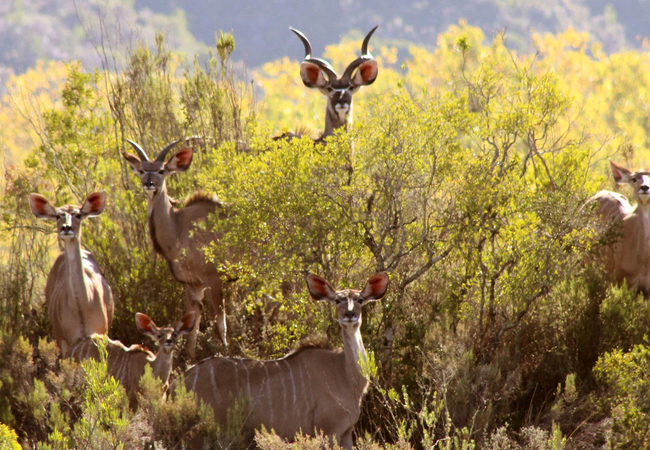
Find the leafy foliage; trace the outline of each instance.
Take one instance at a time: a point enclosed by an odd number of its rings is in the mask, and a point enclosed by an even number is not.
[[[232,66],[233,36],[221,33],[206,65],[195,61],[189,68],[157,38],[155,49],[139,48],[130,53],[124,71],[85,73],[78,64],[70,64],[62,90],[39,117],[36,144],[21,166],[7,170],[1,191],[3,239],[0,244],[1,337],[0,420],[15,428],[20,439],[33,446],[115,448],[158,444],[162,448],[240,446],[249,443],[243,405],[235,400],[227,427],[215,425],[210,408],[198,404],[180,384],[166,402],[161,400],[161,383],[145,374],[139,413],[128,410],[121,387],[106,375],[106,363],[58,361],[55,346],[49,342],[42,290],[55,250],[51,230],[37,225],[24,201],[33,186],[56,203],[79,203],[90,191],[106,190],[110,202],[102,216],[84,225],[83,243],[95,256],[115,295],[116,317],[109,335],[128,343],[140,342],[132,314],[139,310],[167,322],[180,315],[182,290],[148,243],[144,195],[120,155],[125,137],[140,142],[150,155],[179,136],[191,137],[195,157],[189,170],[169,180],[170,194],[182,197],[200,189],[219,195],[228,213],[214,219],[222,238],[205,252],[235,282],[225,284],[232,355],[260,358],[279,357],[312,332],[326,335],[339,346],[339,328],[330,311],[307,298],[302,279],[305,271],[320,273],[338,287],[360,288],[373,271],[387,271],[392,281],[388,296],[365,311],[362,335],[374,357],[372,382],[356,430],[357,444],[370,448],[385,444],[401,448],[562,448],[592,415],[580,416],[593,405],[583,399],[602,383],[614,383],[613,378],[594,378],[593,366],[602,354],[637,347],[649,325],[639,314],[646,302],[623,288],[608,288],[598,268],[585,263],[596,250],[600,232],[584,203],[603,182],[596,160],[619,151],[627,159],[642,142],[632,110],[626,120],[603,119],[602,103],[610,98],[609,75],[616,62],[631,70],[643,63],[633,53],[587,57],[586,37],[569,31],[562,35],[537,37],[541,49],[537,57],[512,53],[501,34],[485,45],[482,30],[461,24],[441,35],[435,52],[413,47],[403,68],[397,65],[396,49],[382,46],[376,53],[383,63],[379,80],[359,94],[357,121],[349,130],[337,132],[322,146],[307,138],[271,141],[271,131],[285,126],[282,112],[290,108],[296,120],[310,120],[322,106],[295,94],[298,64],[282,61],[267,65],[261,82],[271,94],[262,109]],[[214,354],[220,347],[209,322],[199,336],[198,358]],[[327,49],[336,62],[360,44],[346,39],[340,49]],[[273,448],[285,445],[264,432],[256,437],[258,445]],[[645,89],[642,80],[636,88],[620,89],[621,103]],[[189,362],[182,351],[175,362],[177,382]],[[643,398],[627,394],[612,399],[629,405]],[[633,372],[636,368],[611,365],[604,373]],[[601,80],[585,82],[583,71],[602,72]],[[298,439],[306,446],[321,445],[323,437]],[[641,407],[631,420],[643,420]]]

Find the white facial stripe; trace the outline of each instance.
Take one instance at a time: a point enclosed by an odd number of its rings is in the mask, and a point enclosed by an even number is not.
[[[64,226],[67,227],[71,227],[72,223],[72,218],[71,214],[67,213],[64,213],[64,219],[65,217]]]

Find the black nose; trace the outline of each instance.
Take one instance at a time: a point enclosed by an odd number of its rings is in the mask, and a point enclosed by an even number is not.
[[[344,317],[348,319],[351,319],[355,317],[355,315],[354,311],[349,311],[349,310],[345,312],[345,316]]]
[[[173,343],[174,343],[172,339],[170,338],[171,339],[167,339],[166,344],[169,345],[173,345]]]
[[[641,191],[644,192],[648,192],[650,190],[650,186],[644,185],[643,184],[640,188]]]
[[[64,225],[61,227],[61,231],[64,232],[70,232],[72,231],[72,227],[70,226]]]

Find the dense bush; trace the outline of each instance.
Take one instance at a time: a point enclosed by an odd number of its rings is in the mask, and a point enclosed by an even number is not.
[[[609,129],[600,115],[583,116],[593,105],[580,96],[591,88],[602,101],[606,87],[577,83],[573,72],[561,72],[568,60],[591,67],[577,35],[537,38],[544,51],[538,58],[510,53],[500,34],[487,46],[480,30],[462,25],[441,36],[435,53],[413,48],[405,70],[396,67],[391,48],[376,51],[384,67],[375,85],[362,91],[355,125],[317,146],[308,138],[280,142],[268,139],[279,122],[264,123],[250,85],[241,80],[228,60],[235,41],[222,33],[209,63],[183,67],[158,37],[156,51],[139,48],[130,53],[128,67],[120,73],[86,73],[76,64],[70,65],[59,103],[39,115],[38,141],[21,166],[6,170],[0,200],[4,237],[0,242],[0,420],[16,430],[19,440],[29,448],[143,448],[238,447],[246,442],[240,428],[247,405],[234,401],[227,430],[215,426],[210,411],[181,389],[163,403],[158,382],[146,374],[139,411],[129,411],[121,388],[106,376],[105,363],[76,364],[59,360],[49,336],[42,291],[56,249],[52,232],[33,220],[25,199],[34,186],[56,204],[79,203],[90,191],[107,191],[109,203],[103,215],[84,225],[83,243],[96,257],[115,295],[116,317],[109,335],[130,344],[140,341],[132,315],[141,310],[162,324],[180,316],[182,290],[148,243],[145,196],[120,154],[126,137],[137,141],[151,154],[179,136],[194,136],[195,154],[191,169],[169,181],[170,195],[181,198],[198,189],[216,193],[227,206],[227,218],[215,218],[223,238],[205,253],[237,280],[226,287],[231,355],[261,358],[280,357],[313,332],[323,334],[340,347],[339,328],[328,309],[310,301],[302,285],[305,271],[317,272],[341,287],[360,287],[371,272],[388,271],[392,282],[386,299],[367,308],[362,333],[376,367],[355,433],[359,447],[466,449],[475,448],[570,448],[573,442],[601,445],[581,435],[585,429],[600,437],[607,409],[588,396],[614,378],[593,377],[593,366],[604,353],[635,349],[647,331],[646,302],[623,289],[609,288],[597,266],[588,265],[601,238],[586,200],[602,183],[593,161],[620,148],[628,158],[634,147],[610,136],[628,132],[627,122],[611,121]],[[221,351],[209,322],[199,335],[199,358]],[[262,448],[285,448],[272,434],[260,433],[255,439]],[[264,109],[273,108],[287,78],[278,76],[277,91],[268,95]],[[295,97],[284,98],[305,119],[311,112]],[[186,352],[176,357],[176,380],[188,365]],[[277,73],[271,65],[260,77],[266,90]],[[322,438],[303,439],[294,446],[319,447]],[[601,57],[602,83],[606,83],[611,61]],[[630,424],[616,424],[624,437]]]

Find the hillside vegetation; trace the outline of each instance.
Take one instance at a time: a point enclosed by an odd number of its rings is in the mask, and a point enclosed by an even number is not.
[[[95,256],[114,293],[116,316],[109,335],[129,345],[142,342],[132,317],[140,310],[160,324],[173,323],[183,312],[182,290],[149,243],[145,194],[121,154],[127,137],[141,143],[151,153],[177,138],[195,136],[192,167],[169,181],[170,195],[181,199],[198,190],[214,193],[227,205],[228,217],[215,218],[223,237],[206,253],[236,281],[226,283],[230,355],[263,358],[283,356],[310,335],[325,335],[336,348],[341,346],[340,331],[330,308],[308,299],[303,273],[315,272],[339,287],[359,287],[376,271],[386,271],[392,279],[387,297],[366,309],[361,333],[371,357],[371,383],[354,433],[358,448],[535,449],[650,448],[647,380],[649,308],[646,300],[623,287],[610,287],[593,256],[617,235],[602,229],[585,201],[600,188],[610,187],[607,157],[633,168],[647,163],[650,60],[640,51],[606,54],[599,43],[576,31],[532,36],[539,54],[514,52],[500,34],[487,43],[483,30],[461,23],[440,34],[436,48],[410,46],[406,55],[389,46],[370,48],[380,65],[378,80],[355,95],[355,125],[317,146],[308,138],[272,142],[271,135],[300,126],[323,129],[325,98],[301,85],[297,61],[282,59],[263,65],[251,84],[239,78],[230,61],[234,40],[222,34],[207,63],[188,65],[157,36],[155,50],[140,47],[125,56],[125,70],[87,73],[77,63],[41,65],[11,79],[0,109],[0,138],[16,158],[0,178],[0,417],[26,448],[220,448],[244,446],[246,407],[233,398],[229,427],[223,429],[180,386],[166,402],[160,401],[161,383],[145,375],[139,411],[130,411],[125,392],[106,373],[105,363],[76,364],[59,358],[50,331],[42,289],[58,248],[52,228],[34,219],[26,199],[35,190],[57,204],[80,204],[89,192],[105,191],[109,202],[103,214],[84,223],[83,243]],[[324,54],[338,68],[348,64],[361,42],[345,39]],[[223,351],[212,324],[205,323],[198,340],[198,359]],[[258,432],[256,445],[267,449],[288,448],[269,432]],[[180,344],[173,377],[178,381],[190,363],[184,344]],[[323,438],[300,438],[295,448],[320,448]],[[11,431],[0,426],[0,442],[16,442]]]

